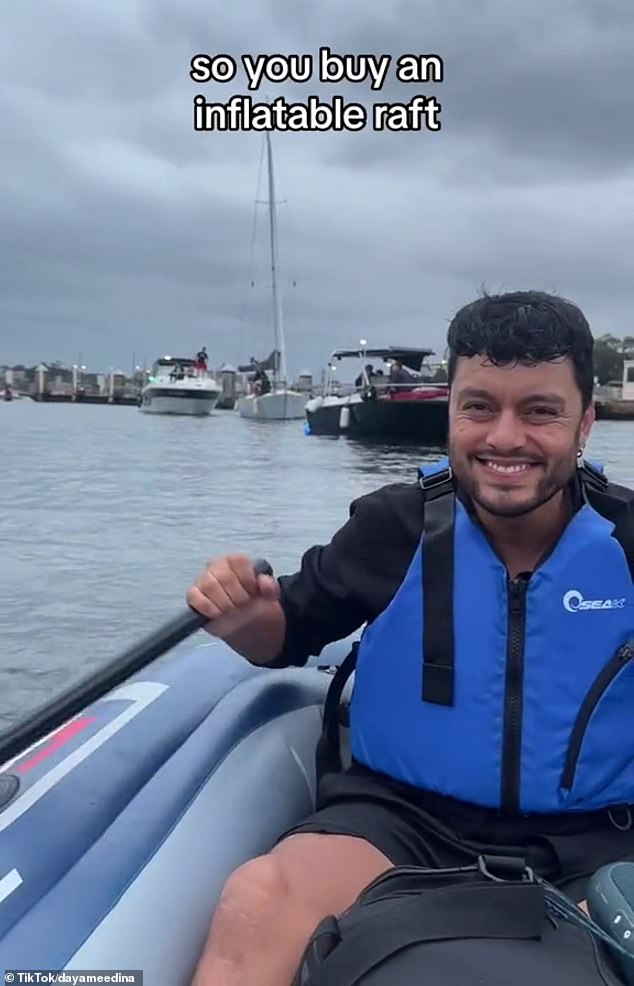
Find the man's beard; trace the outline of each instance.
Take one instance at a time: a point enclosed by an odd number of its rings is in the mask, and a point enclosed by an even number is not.
[[[472,456],[468,456],[464,467],[465,457],[454,453],[451,442],[449,448],[450,461],[458,484],[476,504],[493,516],[511,518],[527,515],[542,506],[567,487],[574,476],[577,466],[577,443],[566,457],[550,462],[531,491],[527,491],[523,500],[517,500],[513,488],[506,491],[501,489],[497,492],[482,490],[484,484],[474,477],[471,471]],[[504,502],[505,493],[509,497],[508,502]],[[543,470],[543,463],[538,467]]]

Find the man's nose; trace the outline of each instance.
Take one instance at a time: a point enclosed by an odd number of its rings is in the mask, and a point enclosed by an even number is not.
[[[511,410],[503,410],[495,417],[488,430],[487,439],[489,446],[501,451],[511,451],[525,446],[526,430],[521,419]]]

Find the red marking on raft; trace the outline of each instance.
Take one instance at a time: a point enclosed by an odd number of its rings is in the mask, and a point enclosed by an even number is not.
[[[81,717],[61,728],[56,732],[48,744],[26,762],[15,768],[15,772],[26,772],[38,764],[49,756],[89,725],[96,721],[96,717]]]

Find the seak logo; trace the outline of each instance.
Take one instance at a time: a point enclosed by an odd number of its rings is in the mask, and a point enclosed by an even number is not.
[[[569,590],[563,597],[563,606],[567,611],[572,613],[589,610],[608,610],[625,608],[626,598],[616,599],[584,599],[583,595],[577,590]]]

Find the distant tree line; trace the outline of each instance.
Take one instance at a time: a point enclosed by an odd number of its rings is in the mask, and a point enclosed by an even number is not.
[[[600,337],[595,338],[594,351],[594,374],[598,381],[599,385],[605,385],[612,381],[621,383],[623,376],[623,365],[625,360],[634,358],[634,336],[626,336],[620,339],[610,334],[605,334]],[[447,380],[447,374],[444,367],[437,367],[431,379],[435,382],[443,382]]]
[[[604,385],[612,381],[620,383],[623,377],[623,365],[625,360],[634,358],[634,336],[625,336],[622,340],[609,333],[595,339],[594,354],[594,371],[600,385]]]

